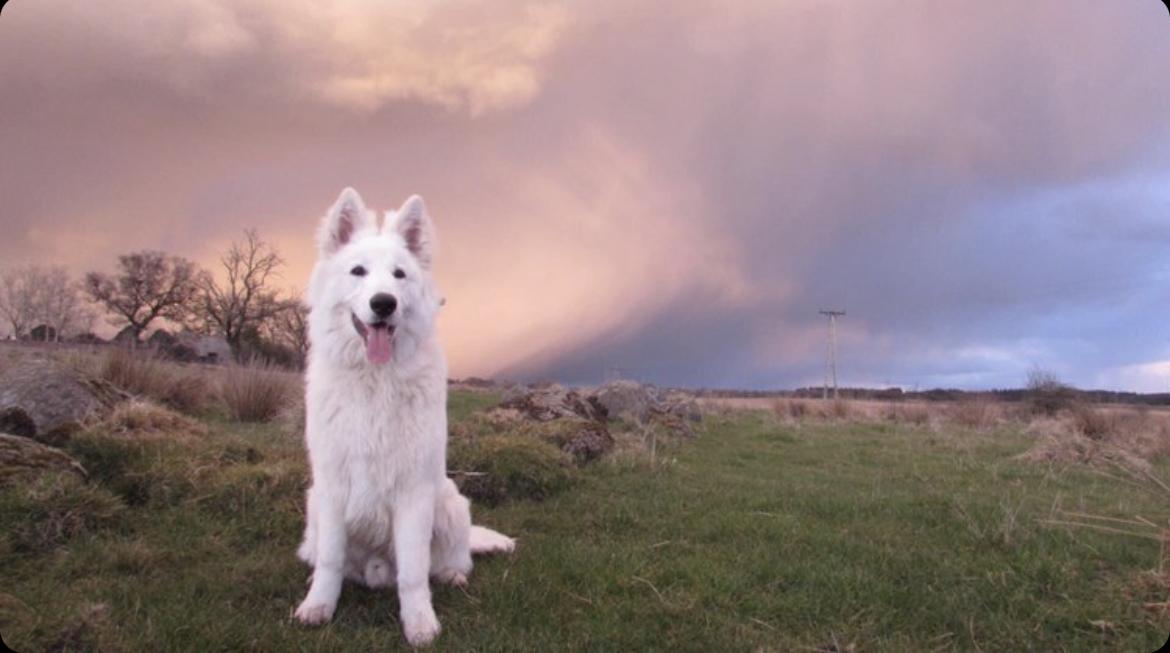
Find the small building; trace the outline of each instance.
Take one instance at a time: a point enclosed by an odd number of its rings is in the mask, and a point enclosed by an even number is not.
[[[32,329],[29,334],[29,339],[33,341],[42,342],[55,342],[57,339],[57,332],[55,328],[46,324],[40,324]]]
[[[230,345],[224,337],[200,334],[189,331],[183,331],[175,336],[178,345],[189,349],[193,352],[196,361],[207,363],[226,363],[232,361],[232,353]]]
[[[119,331],[112,340],[113,343],[126,346],[138,345],[138,336],[134,326],[128,325]]]

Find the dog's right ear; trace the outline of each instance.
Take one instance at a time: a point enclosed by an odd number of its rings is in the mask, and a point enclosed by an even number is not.
[[[337,200],[327,213],[318,232],[317,241],[320,254],[324,258],[332,255],[352,239],[360,231],[369,228],[373,225],[372,217],[367,210],[359,194],[351,187],[347,187],[341,193]]]

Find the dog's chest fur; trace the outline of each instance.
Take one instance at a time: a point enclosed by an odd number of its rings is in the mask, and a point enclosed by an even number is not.
[[[389,541],[392,516],[396,498],[445,474],[446,432],[446,376],[444,364],[411,369],[349,369],[312,362],[308,376],[306,420],[315,427],[307,429],[307,440],[314,485],[345,499],[345,521],[351,536],[374,545]]]

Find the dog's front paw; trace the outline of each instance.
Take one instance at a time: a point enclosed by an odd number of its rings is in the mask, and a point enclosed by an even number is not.
[[[312,603],[306,598],[295,611],[294,615],[301,624],[312,626],[320,625],[330,621],[333,615],[336,605],[332,604],[313,602]]]
[[[423,607],[402,615],[404,635],[411,646],[418,647],[428,646],[437,637],[441,628],[433,609],[429,604]]]

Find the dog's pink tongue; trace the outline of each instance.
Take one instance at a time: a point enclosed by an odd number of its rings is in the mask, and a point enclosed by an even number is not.
[[[385,364],[390,360],[393,351],[390,330],[386,328],[370,328],[366,341],[367,349],[367,357],[370,362],[377,364]]]

